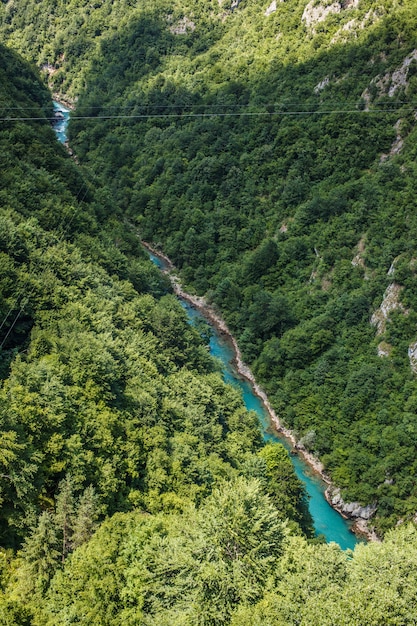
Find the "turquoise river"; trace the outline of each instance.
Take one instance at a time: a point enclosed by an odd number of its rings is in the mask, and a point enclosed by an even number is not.
[[[351,523],[346,520],[329,505],[324,495],[326,485],[302,458],[297,455],[290,455],[297,476],[304,484],[308,497],[309,508],[313,521],[316,534],[324,536],[327,542],[333,541],[339,544],[342,549],[353,549],[359,540],[350,529]],[[239,376],[233,366],[234,354],[233,348],[227,340],[207,319],[211,329],[210,348],[211,354],[222,362],[224,380],[229,383],[240,388],[246,408],[257,413],[262,429],[264,440],[280,442],[290,452],[291,444],[275,430],[271,424],[269,416],[260,399],[253,391],[251,384]],[[201,319],[205,319],[202,313],[180,298],[179,299],[191,322]],[[159,258],[150,254],[151,260],[163,270],[164,265]]]
[[[297,476],[303,483],[308,495],[309,509],[312,516],[315,530],[317,535],[323,535],[327,542],[336,542],[343,549],[353,549],[359,540],[350,529],[350,523],[339,514],[329,505],[324,496],[325,486],[323,482],[298,455],[290,455]],[[290,443],[276,432],[270,422],[268,414],[259,398],[255,395],[249,382],[242,379],[235,371],[232,364],[234,355],[232,347],[213,325],[211,325],[210,351],[213,356],[220,360],[223,366],[223,374],[225,381],[240,388],[246,408],[257,413],[262,429],[264,439],[282,443],[289,452],[291,448]],[[66,128],[69,118],[69,110],[59,102],[54,102],[54,110],[62,112],[63,118],[53,124],[60,142],[65,142],[67,138],[66,133]],[[179,300],[186,311],[191,323],[204,316],[181,299]],[[157,257],[150,255],[151,259],[158,267],[162,268],[163,264]]]

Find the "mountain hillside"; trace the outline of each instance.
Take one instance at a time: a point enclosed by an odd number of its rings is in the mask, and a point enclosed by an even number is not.
[[[417,510],[416,465],[417,396],[415,159],[416,17],[412,2],[250,2],[116,1],[7,1],[0,5],[0,31],[9,48],[0,45],[0,267],[0,626],[114,625],[349,625],[416,624],[417,535],[414,522]],[[201,338],[140,246],[136,232],[174,259],[189,290],[204,294],[221,310],[278,412],[306,448],[321,457],[344,499],[377,506],[375,525],[385,541],[358,545],[353,553],[313,538],[304,493],[283,446],[262,443],[255,416],[245,410],[238,392],[223,381]],[[53,136],[51,96],[34,68],[36,64],[49,87],[76,106],[70,131],[78,165]]]
[[[3,32],[6,39],[44,69],[52,88],[77,101],[77,117],[71,125],[71,140],[80,159],[110,183],[119,207],[140,228],[143,238],[161,246],[177,265],[189,287],[206,294],[220,308],[237,337],[242,350],[286,425],[293,429],[303,444],[321,458],[345,499],[378,504],[377,523],[380,531],[417,512],[415,468],[417,426],[416,409],[416,297],[414,243],[416,239],[414,142],[417,57],[416,18],[412,2],[317,2],[194,2],[115,2],[93,7],[82,2],[38,4],[28,0],[17,7],[9,3],[3,6]]]
[[[284,448],[278,444],[263,445],[256,416],[246,411],[239,393],[222,381],[217,362],[210,357],[204,341],[170,290],[168,282],[148,259],[130,225],[126,224],[109,191],[91,172],[74,163],[51,129],[52,101],[38,74],[15,53],[0,45],[0,102],[3,109],[0,130],[1,180],[0,243],[0,625],[44,624],[60,603],[47,603],[48,588],[77,549],[88,542],[103,522],[122,512],[159,528],[159,515],[168,530],[174,520],[190,519],[214,492],[239,490],[252,512],[259,505],[259,524],[252,541],[260,560],[254,573],[258,599],[286,534],[312,536],[311,521],[306,505],[305,494]],[[255,547],[264,527],[276,552],[266,559],[262,541]],[[208,526],[206,541],[208,546],[213,528]],[[264,562],[269,568],[259,575]],[[242,597],[253,592],[242,589]]]

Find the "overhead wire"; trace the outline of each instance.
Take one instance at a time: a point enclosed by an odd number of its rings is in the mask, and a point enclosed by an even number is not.
[[[259,106],[269,107],[290,106],[288,105],[298,106],[306,105],[306,100],[284,99],[280,101],[272,101],[259,103]],[[124,104],[123,107],[130,106],[135,106],[139,105],[156,109],[161,108],[175,108],[180,105],[177,103],[166,103],[162,104],[150,103],[140,103],[131,101]],[[255,104],[246,102],[248,103],[209,103],[210,107],[217,107],[247,108]],[[360,101],[348,101],[341,99],[326,99],[326,104],[333,106],[340,105],[346,105],[350,107],[359,105]],[[0,101],[0,107],[3,106],[10,110],[39,110],[39,106],[34,105],[28,106],[10,106],[5,102]],[[206,106],[208,105],[202,102],[193,102],[195,103],[183,104],[180,106],[185,109]],[[389,104],[393,106],[411,104],[406,100],[393,100],[390,98]],[[89,110],[99,110],[103,109],[103,105],[93,105],[87,104]],[[118,104],[111,105],[106,103],[106,108],[111,109],[120,109],[122,105]],[[387,101],[381,101],[377,102],[373,102],[373,106],[377,107],[386,105]],[[317,102],[317,104],[324,104],[324,102]],[[71,120],[73,117],[73,113],[71,113]]]
[[[21,305],[20,309],[8,330],[0,345],[0,351],[3,347],[3,346],[14,328],[27,303],[28,303],[30,297],[28,295]]]
[[[336,109],[314,110],[280,111],[258,111],[218,112],[214,111],[201,113],[196,112],[188,113],[154,113],[124,114],[80,115],[71,116],[71,120],[92,120],[96,121],[109,120],[144,119],[165,119],[167,118],[186,119],[213,117],[246,117],[303,116],[314,115],[319,116],[331,114],[358,114],[375,115],[383,113],[395,113],[399,109],[391,108],[386,109]],[[9,116],[5,117],[0,117],[0,122],[31,121],[52,121],[56,118],[35,117],[29,116]],[[416,112],[416,107],[412,107],[406,109],[402,108],[402,112]]]
[[[262,110],[254,110],[257,106],[250,103],[238,104],[212,103],[208,105],[203,103],[181,104],[149,104],[138,102],[133,102],[123,105],[87,106],[88,111],[97,111],[99,114],[71,114],[71,120],[107,120],[171,118],[232,117],[301,116],[306,115],[347,114],[374,114],[396,112],[400,107],[403,112],[412,112],[416,110],[408,101],[402,101],[373,103],[372,108],[363,107],[363,102],[349,102],[338,100],[330,100],[325,103],[317,103],[317,106],[298,100],[286,100],[279,102],[261,103]],[[0,121],[4,122],[19,121],[47,121],[52,122],[56,120],[56,116],[48,117],[37,115],[8,115],[3,113],[0,117]],[[37,108],[36,107],[7,107],[7,111],[29,111]],[[124,112],[128,109],[137,107],[150,110],[145,112]],[[182,109],[177,112],[163,112],[172,109]],[[0,101],[0,108],[4,106]],[[328,108],[319,108],[320,105]],[[199,111],[202,107],[206,110]],[[117,110],[123,111],[117,114]],[[292,106],[296,110],[291,110]]]
[[[71,120],[92,120],[96,121],[107,120],[148,119],[183,118],[187,119],[213,117],[261,117],[284,116],[296,116],[338,114],[367,114],[394,113],[400,108],[404,112],[416,112],[416,107],[403,108],[406,102],[397,101],[388,108],[360,108],[354,104],[355,108],[343,108],[304,110],[279,110],[247,111],[241,110],[253,106],[249,104],[219,105],[209,105],[213,108],[221,108],[240,107],[240,111],[226,111],[184,112],[184,110],[197,108],[206,105],[182,105],[182,113],[136,113],[87,115],[77,115],[71,114]],[[68,221],[56,243],[62,242],[64,237],[80,208],[80,204],[84,200],[88,190],[88,184],[84,181],[75,197],[77,207]],[[56,121],[57,117],[33,116],[0,116],[0,122],[29,121],[36,121],[51,122]],[[6,335],[0,345],[0,350],[12,331],[30,298],[34,292],[34,288],[31,294],[24,300]],[[300,105],[300,102],[289,101],[282,103],[275,103],[262,105],[266,108],[283,107],[287,108],[291,105]],[[17,298],[14,306],[9,309],[0,326],[0,331],[15,308],[17,301],[23,293],[22,291]],[[138,105],[152,109],[163,108],[177,108],[179,105]],[[35,107],[7,107],[7,110],[30,110]],[[101,111],[103,107],[88,107],[91,109]],[[65,218],[60,224],[60,229],[65,223]],[[83,190],[83,197],[79,199]],[[350,107],[353,103],[348,103]],[[109,108],[118,108],[114,106]]]
[[[20,300],[20,308],[1,343],[0,344],[0,350],[2,350],[5,343],[13,330],[25,307],[35,292],[35,287],[33,287],[31,291],[25,296],[25,290],[23,287],[16,296],[14,304],[9,309],[0,325],[0,330],[2,329],[10,315],[14,311],[19,300]],[[59,245],[63,240],[71,224],[81,208],[81,204],[87,195],[88,189],[88,184],[84,179],[75,197],[76,207],[69,219],[62,218],[59,225],[59,229],[62,229],[59,237],[57,238],[56,245]],[[44,271],[47,271],[48,262],[44,267]],[[93,170],[93,175],[96,175]]]
[[[70,226],[81,207],[81,202],[83,202],[88,191],[88,187],[86,182],[84,182],[78,193],[75,197],[76,207],[57,240],[55,245],[59,245],[63,240]],[[20,301],[21,303],[20,309],[9,328],[7,333],[0,344],[0,350],[2,349],[6,341],[24,310],[25,307],[30,300],[31,296],[35,294],[36,289],[34,286],[31,291]],[[14,311],[19,300],[25,294],[25,290],[23,287],[17,296],[16,296],[14,305],[12,305],[6,314],[0,326],[0,330],[1,330],[12,312]],[[48,263],[47,261],[44,265],[43,271],[46,272],[48,268]],[[60,228],[65,222],[65,218],[63,222],[61,219]],[[80,196],[82,191],[84,191],[83,197],[81,199]],[[51,264],[52,260],[49,263]]]

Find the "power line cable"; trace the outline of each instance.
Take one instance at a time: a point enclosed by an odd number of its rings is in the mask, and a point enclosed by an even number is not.
[[[215,111],[199,113],[198,112],[186,113],[162,113],[120,114],[86,115],[71,115],[71,120],[90,120],[99,121],[116,119],[120,120],[129,119],[163,119],[167,118],[186,119],[212,117],[258,117],[289,116],[304,116],[313,115],[320,116],[334,114],[340,115],[345,114],[377,115],[383,113],[394,113],[399,110],[395,108],[375,109],[357,109],[336,109],[314,110],[278,111],[255,111],[221,112]],[[55,117],[51,118],[28,116],[19,117],[17,116],[8,116],[4,117],[0,117],[0,122],[31,121],[47,121],[51,122],[56,121]],[[403,112],[415,112],[417,107],[411,107],[406,109],[402,109]]]
[[[97,116],[87,115],[70,115],[71,120],[110,120],[115,119],[119,120],[134,119],[164,119],[168,118],[185,119],[212,117],[261,117],[284,116],[322,115],[331,114],[368,114],[393,113],[398,110],[392,107],[384,109],[365,109],[353,108],[349,109],[343,108],[335,109],[283,111],[245,111],[229,112],[177,113],[154,113],[132,114],[111,114]],[[63,241],[64,237],[80,208],[80,204],[84,200],[88,190],[88,183],[84,181],[75,197],[77,206],[57,241],[57,245]],[[25,121],[56,121],[56,117],[49,118],[36,116],[14,117],[0,117],[0,122]],[[0,345],[0,350],[12,331],[31,296],[35,293],[34,287],[28,297],[24,300],[5,337]],[[0,326],[1,330],[15,307],[11,307],[9,311],[5,316]],[[264,106],[287,106],[291,103],[276,103],[272,105]],[[200,105],[186,105],[181,108],[195,108]],[[179,105],[160,105],[160,108],[175,107]],[[141,105],[150,108],[159,108],[159,105]],[[413,112],[417,109],[413,108],[404,109],[404,112]],[[16,299],[15,305],[24,292],[22,291]],[[252,105],[230,105],[232,106],[247,107]],[[58,227],[65,225],[65,217]],[[85,192],[80,200],[81,191]],[[33,107],[21,107],[27,110]],[[226,105],[213,105],[219,107]],[[93,177],[96,172],[92,171]],[[301,104],[294,102],[291,104]],[[396,106],[401,103],[396,102]],[[91,107],[99,109],[101,107]]]
[[[150,107],[155,109],[166,108],[176,108],[180,106],[184,109],[190,109],[198,107],[224,107],[247,108],[257,106],[252,103],[213,103],[209,104],[201,102],[202,103],[195,102],[190,104],[172,103],[159,104],[153,103],[140,103],[131,101],[122,105],[118,104],[111,105],[106,103],[105,107],[109,109],[117,109],[136,106]],[[281,101],[277,101],[260,103],[259,106],[268,107],[276,107],[293,105],[294,106],[301,106],[307,103],[306,101],[286,99]],[[333,100],[326,100],[325,104],[333,106],[338,105],[345,105],[351,107],[359,106],[360,102],[356,101],[349,101],[338,99]],[[390,105],[391,106],[400,106],[410,104],[410,101],[390,100],[390,102],[373,102],[374,107]],[[34,105],[30,106],[24,106],[12,107],[0,102],[0,106],[6,106],[8,110],[35,110],[39,111],[39,106]],[[103,109],[103,105],[91,105],[87,104],[86,107],[91,110],[99,110]],[[65,104],[65,110],[71,111]]]
[[[19,299],[21,303],[20,309],[14,319],[5,336],[0,344],[0,350],[1,350],[16,324],[25,307],[37,289],[33,286],[31,290],[24,299],[25,291],[23,287],[18,295],[16,296],[14,305],[10,307],[9,311],[6,313],[0,326],[0,330],[2,329],[10,315],[15,309]],[[88,191],[88,185],[85,179],[74,197],[76,205],[76,207],[68,221],[64,216],[61,220],[58,229],[63,228],[61,235],[57,238],[56,245],[59,245],[63,240],[69,228],[79,211]],[[44,267],[44,272],[46,272],[48,268],[48,263],[46,263]],[[96,172],[92,171],[93,176],[95,176]],[[49,263],[51,265],[52,258]]]
[[[7,332],[0,345],[0,349],[1,351],[4,345],[4,344],[12,331],[20,316],[24,309],[24,308],[29,300],[29,296],[23,302],[20,309]]]
[[[58,237],[55,245],[59,245],[63,240],[69,228],[81,207],[81,202],[83,202],[88,192],[88,186],[86,182],[83,182],[83,184],[75,197],[76,207],[66,225],[60,236]],[[12,331],[29,300],[35,294],[36,288],[35,285],[23,301],[21,299],[21,307],[8,330],[0,345],[0,350],[3,348],[4,344]],[[9,316],[15,309],[17,303],[21,296],[24,296],[25,290],[21,289],[15,300],[15,304],[11,307],[5,316],[0,326],[0,330],[2,329]],[[52,265],[52,259],[44,265],[43,272],[45,273],[48,268],[48,264]],[[65,217],[60,223],[59,228],[65,223]],[[80,197],[83,190],[84,192],[82,198]],[[97,175],[94,171],[92,175]]]

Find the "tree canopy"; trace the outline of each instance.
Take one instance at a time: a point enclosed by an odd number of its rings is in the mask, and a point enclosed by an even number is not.
[[[416,319],[415,116],[417,48],[414,2],[306,2],[216,1],[121,0],[96,3],[24,0],[0,4],[0,33],[10,48],[0,47],[0,380],[0,624],[38,625],[75,622],[89,624],[411,624],[416,622],[415,547],[416,486]],[[305,447],[319,457],[346,500],[377,504],[376,528],[386,541],[347,552],[312,541],[305,495],[282,448],[263,444],[255,416],[245,410],[238,392],[225,384],[203,341],[140,246],[140,237],[163,249],[175,263],[188,290],[205,296],[221,311],[278,414]],[[77,107],[69,136],[79,164],[56,142],[49,121],[53,109],[45,84]]]

